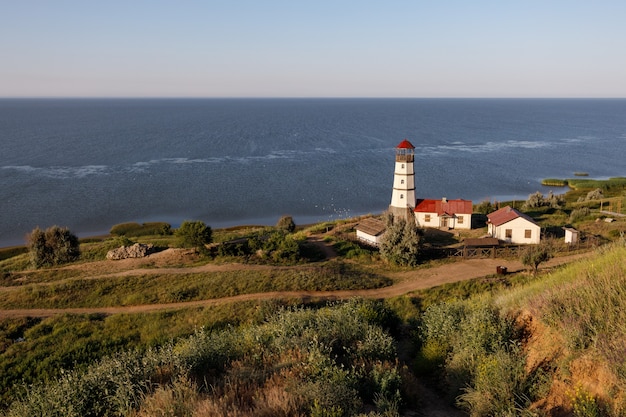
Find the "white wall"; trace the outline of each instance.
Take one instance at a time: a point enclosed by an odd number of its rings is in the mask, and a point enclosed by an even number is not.
[[[362,240],[376,246],[378,246],[383,237],[384,233],[380,235],[376,236],[373,236],[369,234],[363,232],[357,229],[356,233],[357,239]]]
[[[417,225],[420,227],[430,227],[437,228],[441,227],[441,219],[437,213],[428,213],[417,212],[415,213]],[[471,229],[471,214],[457,214],[457,218],[448,218],[448,227],[452,229]],[[463,216],[463,223],[459,224],[458,217]],[[426,220],[426,216],[429,214],[430,216],[430,220],[428,223]]]
[[[520,217],[496,227],[490,224],[488,228],[489,233],[491,236],[503,241],[510,243],[521,244],[540,244],[540,234],[541,230],[539,226],[523,218]],[[525,235],[526,230],[530,230],[531,232],[530,238],[526,238]],[[506,237],[506,231],[511,229],[511,237]]]
[[[393,188],[391,203],[390,205],[396,207],[404,208],[408,206],[411,207],[415,207],[416,198],[415,191],[414,167],[413,162],[402,162],[396,161],[395,166]]]

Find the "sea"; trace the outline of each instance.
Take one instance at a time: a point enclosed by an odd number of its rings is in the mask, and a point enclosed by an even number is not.
[[[36,227],[66,226],[79,236],[106,234],[117,223],[164,221],[176,228],[183,220],[201,220],[213,228],[255,224],[272,225],[283,215],[292,215],[297,225],[383,212],[390,204],[396,145],[406,138],[415,145],[416,197],[501,201],[526,199],[531,192],[565,192],[561,189],[541,186],[542,178],[572,178],[576,172],[587,172],[592,179],[626,175],[626,99],[284,99],[0,99],[0,246],[23,245],[26,234]]]

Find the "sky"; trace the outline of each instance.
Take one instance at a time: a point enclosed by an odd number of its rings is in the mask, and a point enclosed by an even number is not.
[[[622,97],[626,97],[626,1],[582,0],[466,0],[388,0],[384,1],[318,0],[196,0],[0,0],[0,97]]]

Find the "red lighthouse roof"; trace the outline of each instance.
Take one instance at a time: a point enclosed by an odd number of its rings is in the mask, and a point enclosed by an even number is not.
[[[404,139],[401,143],[396,146],[397,149],[415,149],[415,147],[406,139]]]

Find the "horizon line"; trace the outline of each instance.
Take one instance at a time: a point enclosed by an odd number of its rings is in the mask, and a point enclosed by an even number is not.
[[[0,96],[0,100],[10,100],[31,99],[44,100],[48,99],[53,100],[91,99],[98,100],[115,99],[119,100],[168,99],[177,100],[186,99],[190,100],[227,99],[262,99],[266,100],[271,99],[283,100],[294,99],[305,99],[309,100],[320,99],[331,99],[335,100],[348,99],[361,99],[376,100],[374,99],[415,100],[423,99],[426,100],[477,100],[475,99],[494,100],[510,99],[517,100],[591,100],[595,99],[602,100],[621,100],[626,99],[626,96],[615,97],[609,96],[409,96],[299,96]]]

